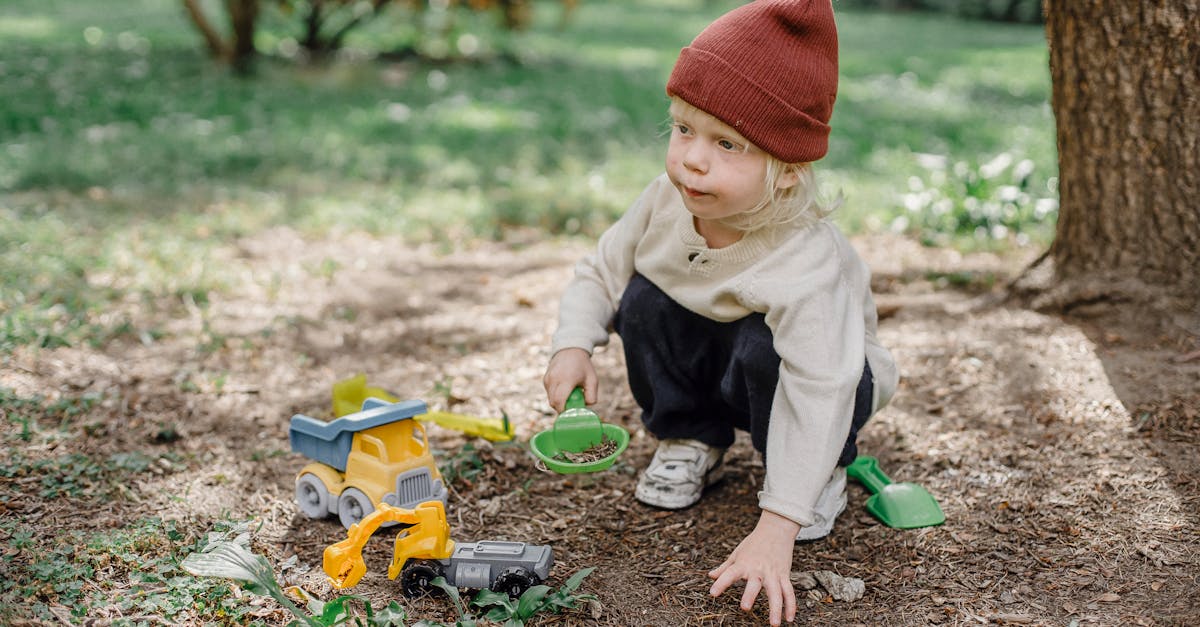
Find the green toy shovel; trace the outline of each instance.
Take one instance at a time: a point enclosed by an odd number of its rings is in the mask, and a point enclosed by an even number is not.
[[[618,425],[603,423],[594,411],[587,409],[582,388],[576,387],[566,401],[564,411],[557,417],[553,428],[536,434],[530,440],[531,451],[548,470],[564,474],[594,472],[604,470],[612,466],[616,459],[627,447],[630,437],[628,431]],[[602,456],[595,457],[588,454],[607,443],[611,450]]]
[[[945,520],[945,516],[935,498],[924,488],[916,483],[908,482],[894,483],[880,468],[876,458],[869,456],[859,456],[846,469],[847,475],[863,484],[872,495],[866,500],[866,510],[889,527],[904,529],[934,526],[942,524]]]

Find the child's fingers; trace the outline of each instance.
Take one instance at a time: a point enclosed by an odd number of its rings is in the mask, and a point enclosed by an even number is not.
[[[719,596],[727,590],[731,584],[741,578],[731,569],[727,568],[728,564],[724,564],[709,575],[713,577],[716,572],[715,581],[709,591],[710,596],[715,597]]]
[[[566,401],[571,392],[576,387],[574,383],[559,382],[555,384],[551,395],[553,408],[559,412],[564,410]]]
[[[741,609],[748,612],[752,610],[755,600],[762,588],[762,580],[756,577],[747,578],[745,589],[742,595],[740,605]]]
[[[584,389],[585,401],[588,405],[592,405],[598,401],[598,378],[594,369],[589,367],[584,374],[584,381],[583,385]]]
[[[795,591],[791,584],[790,580],[785,579],[783,588],[784,612],[784,619],[789,622],[794,622],[797,610],[796,597]]]
[[[770,624],[774,626],[780,625],[783,612],[784,601],[782,592],[778,583],[773,580],[768,580],[763,591],[768,603]]]

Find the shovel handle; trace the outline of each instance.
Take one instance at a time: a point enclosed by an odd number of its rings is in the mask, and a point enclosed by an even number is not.
[[[575,387],[569,395],[565,404],[565,409],[585,408],[586,404],[584,395],[584,391],[582,387]]]
[[[846,469],[847,475],[863,484],[871,494],[878,494],[883,488],[892,483],[889,477],[880,469],[877,459],[873,457],[860,455]]]

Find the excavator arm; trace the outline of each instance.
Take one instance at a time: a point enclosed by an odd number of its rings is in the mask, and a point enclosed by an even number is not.
[[[406,560],[413,558],[426,559],[446,559],[453,553],[454,543],[449,537],[449,526],[445,515],[444,504],[440,501],[427,501],[410,510],[380,503],[379,508],[366,516],[347,531],[347,538],[326,548],[323,557],[323,567],[333,586],[338,589],[348,588],[357,584],[367,571],[362,555],[364,545],[379,527],[387,523],[405,523],[410,525],[399,533],[395,541],[395,549],[392,563],[389,569],[389,578],[395,579]]]

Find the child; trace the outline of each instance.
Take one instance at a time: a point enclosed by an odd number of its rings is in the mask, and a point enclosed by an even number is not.
[[[810,163],[825,156],[837,81],[837,35],[830,0],[758,0],[720,17],[682,51],[666,85],[673,123],[664,173],[653,181],[622,218],[601,236],[595,253],[582,260],[564,294],[545,382],[549,403],[560,412],[571,389],[582,385],[588,404],[597,401],[597,377],[590,359],[592,349],[607,342],[610,326],[622,337],[630,385],[648,431],[659,439],[658,450],[637,483],[636,499],[667,510],[691,506],[718,476],[724,450],[733,442],[735,428],[749,431],[753,446],[764,454],[766,469],[758,523],[722,564],[709,573],[714,597],[740,579],[746,582],[740,606],[749,611],[761,590],[767,598],[772,625],[795,618],[795,595],[789,580],[794,541],[825,537],[845,505],[845,466],[855,458],[857,429],[894,393],[898,376],[892,357],[876,340],[877,317],[869,285],[869,270],[818,204]]]

